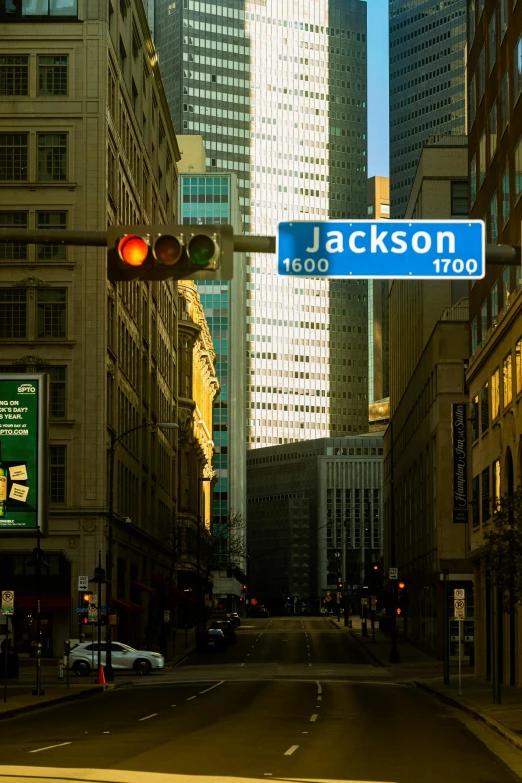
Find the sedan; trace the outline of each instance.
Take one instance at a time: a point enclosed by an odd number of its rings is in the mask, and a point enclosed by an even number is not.
[[[162,670],[165,664],[164,657],[156,652],[137,650],[127,645],[116,642],[111,642],[111,657],[112,665],[115,671],[133,671],[139,675],[146,675],[152,670]],[[69,665],[77,676],[89,675],[98,665],[98,643],[85,642],[76,645],[69,655]],[[101,664],[106,666],[106,657],[107,643],[102,641],[100,653]]]

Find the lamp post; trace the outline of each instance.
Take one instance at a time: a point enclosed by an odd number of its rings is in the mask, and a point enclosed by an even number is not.
[[[198,477],[198,494],[197,517],[197,547],[196,551],[197,567],[198,591],[198,600],[196,618],[196,636],[199,640],[200,632],[200,625],[201,617],[204,617],[203,604],[203,584],[201,576],[201,488],[200,484],[204,482],[209,482],[213,480],[209,477]]]
[[[146,422],[129,429],[118,436],[111,430],[111,438],[109,472],[108,531],[107,558],[107,569],[106,600],[108,625],[107,623],[106,641],[107,645],[106,656],[105,677],[106,681],[114,681],[114,671],[112,665],[111,643],[112,637],[112,628],[110,620],[110,606],[112,598],[112,565],[113,543],[114,499],[114,473],[116,446],[127,435],[137,430],[149,427],[153,433],[155,428],[168,429],[179,429],[179,424],[172,422]]]

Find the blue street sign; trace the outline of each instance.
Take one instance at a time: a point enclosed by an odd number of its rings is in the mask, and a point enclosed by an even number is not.
[[[76,607],[75,611],[79,614],[87,614],[88,612],[88,607],[82,607]],[[106,613],[107,609],[107,607],[105,606],[101,606],[100,609],[101,613]]]
[[[305,221],[283,222],[279,224],[277,246],[279,274],[285,276],[339,278],[430,279],[477,279],[485,276],[485,223],[479,220],[453,220],[449,221],[429,220],[344,220],[340,221],[312,222]]]

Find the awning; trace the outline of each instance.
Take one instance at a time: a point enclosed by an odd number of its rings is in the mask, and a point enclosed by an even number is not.
[[[127,600],[123,599],[116,598],[112,598],[111,603],[124,608],[130,611],[145,612],[144,607]]]
[[[43,595],[40,599],[41,611],[60,610],[70,610],[71,601],[70,596],[53,596]],[[37,598],[33,595],[24,596],[15,593],[15,609],[28,610],[32,610],[36,613],[37,602]]]
[[[171,597],[175,606],[179,606],[196,605],[197,601],[191,596],[189,592],[185,592],[175,587],[171,587]]]
[[[156,593],[156,590],[140,582],[135,580],[131,584],[132,587],[138,589],[138,590],[152,593]]]

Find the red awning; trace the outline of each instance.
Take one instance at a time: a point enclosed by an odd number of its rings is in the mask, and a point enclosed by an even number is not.
[[[45,611],[65,609],[69,611],[71,602],[70,596],[49,596],[43,595],[40,600],[41,602],[41,610]],[[15,609],[28,610],[33,610],[36,612],[37,601],[36,596],[24,596],[15,594]]]
[[[112,598],[111,603],[122,607],[130,611],[145,612],[144,607],[124,599]]]
[[[132,581],[131,586],[141,591],[147,591],[145,592],[155,593],[156,591],[155,589],[148,586],[138,581]]]

